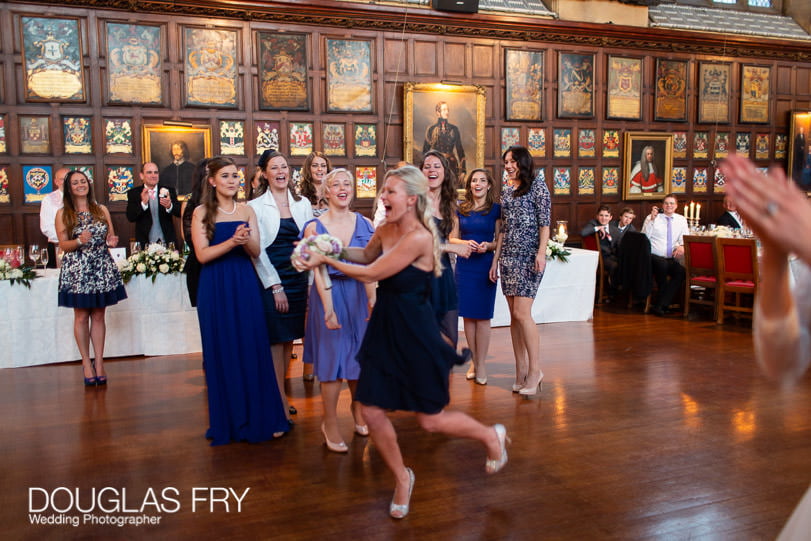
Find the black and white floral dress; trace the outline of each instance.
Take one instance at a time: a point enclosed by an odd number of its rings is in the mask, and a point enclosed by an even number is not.
[[[121,276],[106,244],[108,226],[106,222],[94,220],[90,212],[78,212],[77,223],[71,232],[71,238],[76,238],[84,229],[89,229],[92,235],[90,241],[73,251],[64,254],[60,271],[58,291],[58,305],[73,308],[99,308],[113,305],[128,297]]]

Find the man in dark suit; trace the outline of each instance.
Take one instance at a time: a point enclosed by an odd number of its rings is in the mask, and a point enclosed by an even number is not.
[[[180,205],[174,188],[158,184],[159,170],[155,163],[150,162],[143,164],[140,175],[143,185],[132,188],[126,193],[128,201],[126,213],[128,221],[136,224],[136,240],[144,246],[160,240],[166,244],[176,242],[175,230],[172,217],[180,217]]]
[[[621,237],[620,231],[611,220],[612,216],[609,208],[606,204],[599,207],[595,218],[590,220],[581,231],[581,237],[591,236],[597,233],[600,243],[600,250],[602,254],[604,266],[612,280],[615,277],[618,265],[617,251],[616,250],[619,245],[617,238]]]
[[[742,219],[738,213],[735,204],[730,200],[728,196],[725,196],[723,202],[725,211],[719,218],[716,223],[716,225],[722,225],[734,229],[742,229]]]
[[[633,209],[629,207],[624,207],[621,212],[618,219],[610,221],[610,225],[616,228],[617,234],[612,236],[615,246],[615,252],[618,251],[623,235],[627,232],[636,232],[635,226],[632,223],[635,218],[635,213]]]

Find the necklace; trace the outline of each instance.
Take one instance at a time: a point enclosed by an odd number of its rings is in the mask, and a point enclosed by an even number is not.
[[[217,206],[218,210],[227,215],[232,215],[236,212],[237,208],[237,204],[234,200],[232,209],[230,212],[225,210],[221,207]]]

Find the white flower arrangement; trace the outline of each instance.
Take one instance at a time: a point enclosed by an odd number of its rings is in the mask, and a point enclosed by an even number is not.
[[[153,283],[159,274],[170,274],[182,271],[184,264],[184,259],[177,250],[169,250],[161,244],[154,243],[147,246],[146,249],[129,256],[126,260],[121,260],[117,262],[123,280],[126,284],[133,276],[142,274],[152,278]]]
[[[568,257],[572,253],[567,249],[566,249],[562,243],[549,239],[547,243],[546,252],[546,256],[547,260],[554,260],[556,259],[564,263],[568,262]]]

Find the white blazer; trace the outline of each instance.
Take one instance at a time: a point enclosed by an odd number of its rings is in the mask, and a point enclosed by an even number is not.
[[[265,289],[281,282],[278,272],[272,265],[266,252],[266,248],[274,242],[280,227],[280,212],[275,200],[272,195],[270,189],[261,196],[248,202],[256,214],[260,238],[260,254],[258,258],[253,258],[253,263],[257,273]],[[303,230],[304,225],[313,218],[312,206],[306,198],[302,197],[299,201],[295,201],[288,189],[287,196],[291,214],[299,229]]]

